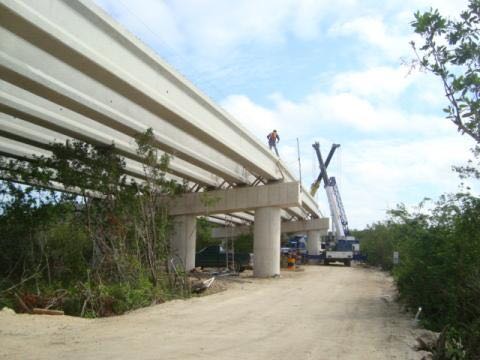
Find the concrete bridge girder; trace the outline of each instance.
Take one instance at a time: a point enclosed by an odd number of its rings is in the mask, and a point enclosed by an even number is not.
[[[165,110],[162,105],[156,104],[157,108],[146,109],[145,105],[140,103],[139,99],[125,96],[120,88],[110,88],[110,84],[101,83],[102,78],[96,74],[95,80],[75,68],[70,66],[62,60],[48,54],[19,37],[4,31],[1,37],[13,36],[12,40],[6,42],[24,42],[24,47],[16,46],[8,55],[4,52],[0,56],[0,63],[5,72],[4,78],[13,83],[23,83],[24,88],[32,93],[41,95],[60,105],[132,136],[144,132],[149,126],[154,129],[159,148],[173,154],[228,180],[241,183],[248,183],[248,176],[243,167],[233,160],[225,156],[226,151],[215,146],[205,146],[202,141],[198,139],[198,129],[189,133],[171,123],[169,111]],[[215,139],[224,138],[219,134],[215,134]],[[22,49],[21,53],[16,54],[15,49]],[[75,89],[71,88],[70,83],[75,83]],[[40,62],[35,60],[42,57]],[[136,119],[142,119],[141,123]]]
[[[72,138],[59,133],[44,129],[40,127],[21,127],[22,120],[9,118],[4,115],[0,114],[0,139],[3,139],[0,145],[0,151],[7,156],[11,156],[24,159],[31,159],[35,155],[51,156],[50,143],[53,140],[64,142]],[[126,174],[139,179],[145,179],[145,173],[142,164],[130,158],[125,158],[125,165]],[[167,174],[166,178],[170,180],[174,180],[179,183],[182,183],[182,178],[176,177],[177,171],[171,171],[171,174]],[[288,210],[295,216],[304,216],[306,213],[297,207]],[[196,173],[192,180],[202,183],[210,180]],[[249,221],[253,221],[253,215],[244,214],[240,216]],[[281,210],[282,218],[290,218],[285,210]],[[200,194],[205,197],[206,195],[202,192],[192,194]],[[172,163],[168,168],[172,169]],[[179,169],[178,164],[174,168]],[[183,179],[189,178],[183,175]],[[234,217],[239,215],[232,214]]]
[[[89,119],[84,117],[75,121],[71,121],[72,113],[63,108],[64,117],[41,108],[35,109],[30,105],[6,100],[5,93],[0,92],[0,111],[4,112],[0,117],[0,127],[5,134],[17,135],[28,134],[30,140],[37,140],[38,144],[47,145],[54,140],[72,138],[99,145],[108,145],[115,144],[116,150],[120,155],[139,162],[140,158],[136,152],[136,146],[134,140],[105,126],[95,123]],[[180,158],[170,157],[169,172],[178,176],[199,184],[216,187],[222,184],[223,179],[202,169],[190,164]],[[2,87],[5,82],[1,82]],[[7,102],[10,106],[6,107]]]
[[[322,218],[318,219],[294,221],[287,221],[281,222],[280,227],[281,233],[307,233],[311,231],[320,231],[324,235],[328,231],[329,225],[329,218]],[[230,237],[236,237],[244,234],[248,234],[253,233],[254,225],[240,225],[242,226],[224,227],[217,227],[212,230],[212,237],[220,239]]]
[[[35,156],[42,156],[49,157],[53,154],[51,151],[43,148],[39,148],[35,146],[14,140],[10,138],[3,137],[0,130],[0,154],[3,154],[4,156],[29,161]],[[133,179],[138,183],[142,183],[145,178],[142,166],[139,163],[126,159],[125,164],[125,173],[129,179]],[[181,184],[182,179],[172,174],[166,174],[165,177],[168,180],[173,180]]]
[[[125,98],[133,99],[144,108],[154,112],[161,111],[163,117],[176,127],[217,148],[221,153],[242,164],[251,171],[270,179],[277,179],[282,176],[272,161],[272,154],[239,124],[232,120],[228,115],[171,68],[151,50],[107,16],[103,11],[90,1],[69,1],[49,0],[47,6],[42,2],[25,3],[6,0],[2,2],[9,14],[2,21],[5,27],[57,57],[65,64],[69,64],[69,73],[77,67],[97,80],[97,84],[102,83],[113,88]],[[65,71],[50,66],[46,74],[53,70]],[[228,139],[238,139],[233,145]]]
[[[31,70],[34,65],[29,65],[0,52],[0,68],[6,69],[4,78],[9,82],[18,83],[26,79],[30,80],[24,82],[24,88],[36,96],[41,95],[57,105],[57,113],[68,109],[85,117],[94,119],[100,124],[132,137],[145,132],[149,127],[153,127],[156,145],[160,149],[231,182],[248,183],[254,179],[243,168],[214,149],[204,144],[192,136],[184,133],[161,118],[150,113],[135,103],[123,98],[118,98],[118,94],[108,88],[99,86],[94,80],[90,80],[90,87],[83,92],[69,87],[65,78],[62,82],[54,81],[40,70],[35,71]],[[48,68],[57,68],[65,66],[61,61],[48,64]],[[17,100],[4,94],[1,100],[5,103]],[[99,88],[110,94],[103,96],[104,100],[98,96]],[[79,79],[72,79],[73,84],[81,84],[82,74],[78,74]],[[129,115],[130,112],[143,119],[142,124]],[[12,105],[2,111],[10,113]],[[110,104],[112,98],[117,102],[115,106]],[[74,74],[65,69],[62,73]],[[95,98],[87,94],[97,93]],[[41,55],[30,55],[35,58]]]
[[[2,118],[0,114],[0,153],[8,157],[27,160],[31,159],[33,155],[40,156],[51,156],[51,152],[48,145],[49,140],[54,138],[58,141],[63,142],[69,138],[59,134],[55,134],[55,136],[45,136],[45,131],[40,132],[40,136],[30,129],[24,133],[10,124],[4,123],[4,120],[8,121],[9,119]],[[217,215],[222,224],[233,222],[239,224],[254,221],[254,216],[244,212],[230,212],[230,215]],[[144,178],[144,172],[141,164],[130,159],[126,159],[126,173],[136,181],[141,183]],[[174,180],[181,183],[182,179],[167,173],[166,178],[170,180]],[[281,210],[281,215],[283,219],[289,219],[290,217],[285,210]],[[28,137],[28,140],[25,139],[21,142],[14,137]],[[204,194],[201,196],[209,196],[201,192],[195,194]]]
[[[22,93],[21,89],[16,89],[5,82],[1,82],[9,92],[8,94],[4,92],[0,94],[0,103],[7,105],[7,110],[12,115],[19,115],[19,108],[23,114],[27,112],[33,113],[35,118],[43,120],[43,124],[48,121],[51,127],[57,131],[50,130],[55,133],[54,138],[67,138],[65,132],[77,138],[87,141],[94,139],[95,143],[111,144],[112,140],[106,139],[100,135],[100,132],[84,127],[78,131],[74,132],[69,123],[63,125],[61,134],[57,132],[60,127],[65,118],[58,114],[47,113],[40,107],[32,109],[32,106],[26,101],[15,100],[11,93]],[[174,158],[170,165],[171,173],[197,182],[215,186],[220,184],[219,177],[210,174],[202,169],[189,165],[181,159]],[[134,159],[138,157],[137,156],[131,145],[121,140],[115,140],[119,138],[114,136],[113,141],[122,154]],[[309,215],[299,207],[289,209],[289,211],[292,215],[302,218]],[[308,197],[303,196],[302,204],[307,208],[313,211],[318,211]],[[23,131],[29,133],[31,141],[39,136],[33,130],[35,126],[31,129],[24,127]],[[4,127],[4,131],[8,133],[8,128],[19,128],[21,122],[26,122],[21,119],[16,119],[17,126],[11,124]],[[47,138],[44,137],[37,142],[47,145]],[[82,121],[77,123],[84,124],[88,119],[83,117]],[[37,101],[43,102],[42,107],[46,107],[42,98]],[[102,131],[108,133],[106,126]],[[15,131],[17,137],[21,132]],[[61,109],[65,113],[69,109]],[[286,214],[282,211],[283,217]],[[15,109],[14,111],[8,109]]]

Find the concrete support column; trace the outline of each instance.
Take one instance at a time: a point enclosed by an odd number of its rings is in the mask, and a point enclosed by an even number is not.
[[[178,216],[175,216],[173,221],[174,223],[170,246],[171,245],[172,253],[179,256],[182,260],[186,271],[192,270],[195,266],[196,235],[196,216],[192,215],[182,215]]]
[[[320,254],[321,246],[321,231],[317,230],[310,230],[312,231],[308,231],[307,236],[308,237],[307,244],[307,250],[309,255],[318,255]]]
[[[262,208],[256,209],[255,213],[254,234],[254,277],[269,277],[277,275],[280,275],[280,237],[281,233],[280,220],[280,208],[272,207],[266,207]]]

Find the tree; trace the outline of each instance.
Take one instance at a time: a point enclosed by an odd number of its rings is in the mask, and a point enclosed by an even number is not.
[[[444,110],[447,114],[447,118],[457,126],[458,131],[471,137],[480,145],[480,79],[479,75],[480,57],[480,48],[478,43],[480,34],[480,0],[470,0],[467,10],[461,12],[459,20],[453,20],[443,17],[438,10],[431,10],[423,13],[415,12],[415,19],[412,23],[415,32],[422,37],[422,44],[417,45],[412,40],[411,44],[416,54],[419,65],[427,71],[432,73],[440,78],[443,84],[446,96],[450,103]],[[479,150],[477,145],[477,155]]]
[[[178,273],[169,273],[170,248],[169,243],[170,219],[168,215],[168,204],[174,196],[184,190],[184,186],[167,177],[169,157],[157,150],[153,131],[150,129],[136,137],[137,154],[144,171],[135,178],[127,178],[126,162],[117,152],[114,146],[98,146],[76,140],[50,144],[52,156],[32,156],[29,161],[13,160],[0,156],[0,179],[7,179],[0,182],[0,305],[15,306],[17,299],[16,293],[33,300],[26,307],[43,307],[52,300],[69,314],[84,316],[105,316],[179,296],[189,296],[189,282],[182,278],[181,282],[177,281]]]

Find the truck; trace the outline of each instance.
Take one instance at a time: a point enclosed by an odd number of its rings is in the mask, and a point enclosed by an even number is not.
[[[203,268],[206,267],[228,267],[236,272],[242,272],[246,269],[252,266],[252,255],[247,253],[228,252],[220,245],[213,245],[211,246],[207,246],[196,253],[195,262],[195,266]]]
[[[351,236],[347,236],[343,239],[336,239],[331,233],[324,238],[325,249],[321,257],[325,265],[335,262],[342,262],[346,266],[351,266],[351,260],[361,260],[360,251],[359,253],[360,248],[359,241],[355,237]]]
[[[323,181],[329,205],[332,223],[332,231],[324,240],[324,245],[319,257],[325,265],[335,262],[343,262],[345,266],[350,266],[352,260],[359,258],[360,245],[358,240],[351,236],[348,227],[348,222],[335,177],[328,177],[327,168],[335,151],[341,145],[337,144],[333,144],[325,162],[320,151],[320,145],[316,141],[312,146],[316,153],[320,168],[320,172],[317,178],[311,186],[310,194],[314,197],[323,179]]]
[[[284,255],[291,254],[289,253],[295,252],[302,255],[306,254],[307,251],[306,248],[307,237],[304,235],[294,235],[288,239],[288,241],[285,245],[281,247],[281,254]]]

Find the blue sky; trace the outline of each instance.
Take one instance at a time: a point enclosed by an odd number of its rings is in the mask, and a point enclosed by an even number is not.
[[[466,8],[467,0],[338,0],[334,2],[325,0],[184,0],[172,1],[150,0],[95,0],[99,5],[126,28],[132,32],[263,141],[270,130],[277,129],[281,137],[279,148],[281,159],[298,174],[297,137],[300,143],[303,182],[308,187],[318,173],[318,165],[311,144],[319,140],[323,154],[327,153],[332,143],[341,143],[341,148],[332,161],[329,175],[337,178],[351,227],[359,228],[385,218],[385,210],[393,208],[400,202],[412,207],[426,197],[437,198],[441,193],[457,191],[460,181],[450,166],[463,164],[471,157],[469,150],[474,144],[469,138],[460,136],[440,111],[447,104],[439,81],[431,75],[411,70],[404,64],[414,57],[408,42],[416,39],[410,27],[414,11],[437,7],[443,14],[454,16]],[[317,196],[324,214],[329,214],[323,190]],[[478,184],[470,183],[476,193],[480,191]]]

